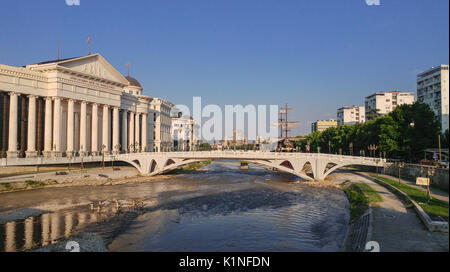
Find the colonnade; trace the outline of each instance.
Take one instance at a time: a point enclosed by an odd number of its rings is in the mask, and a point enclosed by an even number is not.
[[[14,92],[2,92],[0,96],[0,119],[2,131],[0,144],[2,153],[6,153],[8,158],[46,156],[44,157],[84,156],[125,152],[144,152],[149,151],[147,133],[147,114],[130,111],[114,106],[58,97],[40,97],[33,95],[24,95]]]

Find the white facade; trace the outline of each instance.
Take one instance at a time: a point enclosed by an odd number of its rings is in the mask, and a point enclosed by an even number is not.
[[[378,92],[370,96],[366,97],[365,102],[365,108],[366,122],[380,116],[385,115],[391,112],[398,106],[406,104],[413,104],[415,100],[414,94],[411,92],[404,92],[393,91],[389,92]]]
[[[157,152],[164,152],[171,151],[172,147],[171,131],[172,121],[170,115],[171,111],[174,106],[175,105],[160,98],[155,98],[151,103],[151,113],[153,116],[154,125],[152,135],[153,133],[153,150]]]
[[[107,154],[113,153],[140,152],[151,151],[152,141],[150,131],[155,125],[150,115],[153,98],[142,95],[142,87],[135,79],[123,76],[116,70],[99,54],[75,58],[51,61],[19,67],[0,65],[0,137],[1,157],[34,157],[41,155],[46,157],[79,156],[97,155],[103,152]]]
[[[441,120],[442,131],[445,132],[449,127],[449,65],[440,65],[440,66],[432,68],[422,73],[417,76],[417,93],[418,101],[428,104],[430,107]]]
[[[178,117],[172,117],[172,132],[173,148],[177,151],[192,151],[196,149],[197,145],[197,138],[199,127],[191,117],[187,116],[182,116]]]
[[[343,107],[339,109],[338,108],[337,117],[338,126],[349,124],[349,125],[359,123],[364,123],[366,119],[365,114],[365,107],[361,106],[350,106],[346,107]]]

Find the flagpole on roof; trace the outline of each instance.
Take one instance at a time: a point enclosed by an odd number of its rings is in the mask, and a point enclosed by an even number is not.
[[[126,65],[126,67],[128,71],[128,77],[130,77],[130,63],[129,61]]]
[[[91,37],[88,37],[87,43],[89,47],[89,55],[91,55],[91,47],[90,43],[91,41]]]
[[[58,46],[57,55],[57,59],[60,60],[60,38],[58,34]]]

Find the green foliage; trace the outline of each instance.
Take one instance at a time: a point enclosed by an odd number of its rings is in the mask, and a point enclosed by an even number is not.
[[[310,152],[319,152],[324,153],[339,154],[341,150],[344,155],[370,155],[369,146],[374,145],[378,147],[374,155],[379,156],[385,153],[387,157],[400,157],[412,161],[418,161],[423,158],[423,151],[424,149],[437,147],[438,136],[441,130],[440,126],[440,122],[438,118],[427,104],[417,102],[412,105],[401,105],[388,115],[381,116],[363,124],[347,125],[340,126],[337,128],[330,128],[323,132],[317,132],[312,133],[302,140],[295,142],[295,146],[300,148],[303,151],[307,151],[307,145],[310,144]],[[448,146],[448,131],[442,137],[443,146]]]
[[[386,183],[400,190],[405,193],[409,196],[422,207],[425,212],[431,215],[440,216],[447,219],[449,218],[449,203],[441,201],[436,199],[431,199],[428,203],[427,193],[414,187],[408,185],[403,183],[399,183],[391,179],[372,174],[370,176],[381,181]]]
[[[167,174],[172,175],[187,173],[194,171],[212,163],[212,161],[208,160],[206,161],[193,163],[186,166],[182,168],[175,169],[167,173]]]
[[[351,220],[354,220],[364,214],[368,207],[369,201],[364,194],[359,188],[359,187],[354,184],[351,185],[343,189],[350,203],[350,206]]]
[[[203,143],[199,145],[200,152],[201,151],[211,151],[212,149],[211,145],[208,143]]]
[[[370,186],[364,183],[354,183],[355,187],[356,186],[363,192],[367,199],[369,203],[374,203],[381,202],[383,201],[380,195]]]
[[[26,185],[32,187],[42,187],[46,185],[44,182],[40,182],[31,180],[27,180],[26,182],[25,180]]]

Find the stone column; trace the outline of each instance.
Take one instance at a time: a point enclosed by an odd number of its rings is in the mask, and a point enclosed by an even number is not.
[[[36,145],[36,128],[38,124],[37,125],[36,118],[36,101],[37,97],[33,95],[29,95],[29,101],[28,122],[28,131],[27,148],[26,157],[35,157],[37,156]]]
[[[148,151],[147,144],[147,114],[142,114],[142,148],[142,152],[146,152]]]
[[[56,157],[61,157],[61,130],[60,132],[61,126],[61,98],[56,97],[55,99],[54,97],[54,105],[53,136],[54,143],[53,156]]]
[[[127,136],[128,130],[128,115],[127,111],[124,110],[123,112],[122,123],[122,149],[125,153],[126,152],[128,151],[128,134]]]
[[[134,137],[135,129],[135,114],[132,112],[130,112],[130,126],[129,133],[130,133],[129,137],[129,141],[130,147],[131,147],[130,152],[135,152],[135,145],[134,147],[135,141]]]
[[[4,93],[3,96],[3,105],[2,120],[3,120],[1,129],[2,131],[2,147],[1,151],[7,152],[8,138],[8,118],[9,120],[8,113],[8,104],[9,106],[8,98],[8,94]]]
[[[136,148],[136,152],[140,152],[142,145],[140,138],[140,115],[138,112],[135,116],[135,136]]]
[[[74,100],[70,99],[68,102],[68,112],[67,131],[67,156],[72,157],[74,156],[74,130],[75,126],[74,119]]]
[[[108,154],[110,150],[110,146],[109,142],[110,136],[110,122],[109,107],[108,105],[104,105],[103,110],[103,124],[102,135],[103,140],[102,145],[106,146],[105,147],[105,148],[101,150],[104,150],[105,154]]]
[[[113,130],[113,137],[112,150],[117,153],[121,152],[120,151],[120,148],[118,148],[119,142],[119,109],[118,107],[114,107],[113,110],[113,124],[112,122]]]
[[[87,154],[86,149],[87,151],[87,102],[83,101],[81,102],[80,119],[80,153],[84,156],[88,155]]]
[[[19,154],[18,149],[18,143],[17,139],[18,135],[18,96],[20,96],[16,93],[10,93],[10,101],[9,122],[9,142],[7,156],[9,158],[17,158]]]
[[[38,156],[40,152],[44,150],[44,136],[43,138],[44,132],[45,121],[44,108],[44,100],[39,98],[37,100],[37,133],[37,137],[36,148],[38,152]]]
[[[94,103],[92,106],[92,152],[96,157],[99,153],[98,140],[98,104]]]
[[[44,155],[45,157],[49,157],[51,156],[52,146],[52,100],[50,97],[46,97],[48,98],[45,98],[45,120],[44,141]]]

